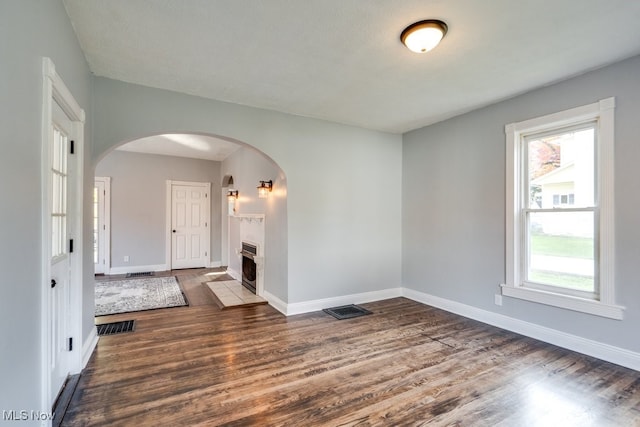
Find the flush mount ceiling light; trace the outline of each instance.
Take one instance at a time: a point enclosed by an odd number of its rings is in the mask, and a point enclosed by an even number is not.
[[[412,24],[402,31],[400,38],[403,44],[412,51],[418,53],[424,53],[429,51],[436,47],[447,32],[448,28],[445,22],[438,20],[424,20],[413,24]]]

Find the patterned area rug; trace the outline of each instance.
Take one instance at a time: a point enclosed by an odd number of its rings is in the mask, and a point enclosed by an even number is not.
[[[97,281],[95,291],[95,316],[100,316],[112,314],[181,306],[186,306],[187,302],[175,277],[157,277],[107,281]]]

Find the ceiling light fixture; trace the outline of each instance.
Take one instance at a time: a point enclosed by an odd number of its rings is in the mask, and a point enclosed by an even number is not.
[[[448,29],[447,24],[439,20],[424,20],[410,25],[402,31],[400,38],[403,44],[412,51],[418,53],[424,53],[430,51],[438,45],[447,32]]]

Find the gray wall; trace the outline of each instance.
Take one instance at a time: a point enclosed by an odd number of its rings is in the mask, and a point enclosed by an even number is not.
[[[256,150],[249,147],[244,147],[235,152],[222,162],[222,176],[231,175],[234,180],[233,190],[239,190],[239,197],[236,202],[236,214],[265,214],[265,244],[264,251],[267,264],[264,274],[264,280],[265,290],[284,301],[287,300],[288,279],[287,274],[287,179],[284,173],[272,160],[267,158]],[[258,197],[256,188],[260,180],[273,180],[273,189],[268,198],[262,199]],[[234,255],[232,243],[231,251],[229,255],[229,267],[238,272],[242,271],[240,259]],[[232,220],[231,225],[230,236],[238,236],[231,242],[239,240],[239,222]],[[271,262],[271,258],[275,258],[276,262]]]
[[[111,176],[111,267],[126,267],[164,265],[166,260],[166,180],[202,182],[211,182],[211,216],[210,239],[211,243],[210,260],[214,262],[220,262],[220,216],[221,212],[220,179],[220,162],[186,158],[118,151],[113,151],[102,159],[96,167],[96,176]],[[127,264],[123,261],[125,254],[131,258]]]
[[[272,270],[272,264],[287,266],[288,288],[286,302],[290,303],[399,287],[401,262],[401,179],[402,151],[401,136],[216,101],[100,78],[94,78],[94,144],[96,160],[117,145],[145,136],[175,132],[204,133],[246,143],[258,149],[275,161],[287,176],[287,250],[280,253],[271,250],[264,269]]]
[[[152,89],[91,76],[60,0],[5,0],[0,2],[0,125],[3,130],[0,183],[6,202],[0,210],[5,226],[0,233],[0,267],[3,273],[0,289],[0,409],[40,409],[41,375],[40,319],[41,293],[46,281],[41,275],[41,161],[42,56],[51,57],[64,81],[87,114],[85,158],[85,203],[84,246],[91,248],[91,195],[95,163],[116,145],[141,137],[170,132],[198,132],[220,136],[251,144],[273,159],[287,176],[287,244],[272,252],[266,270],[286,272],[287,284],[273,291],[289,303],[396,287],[401,284],[420,291],[639,352],[636,327],[640,322],[640,253],[639,176],[640,58],[635,58],[409,134],[404,137]],[[504,124],[592,102],[616,95],[616,247],[617,301],[627,307],[624,321],[615,321],[507,298],[502,308],[493,305],[493,297],[504,278]],[[84,251],[83,338],[94,328],[93,307],[94,303],[91,250]]]
[[[46,282],[41,273],[41,210],[41,137],[43,77],[42,70],[42,56],[50,57],[56,65],[56,69],[88,117],[84,132],[88,137],[91,133],[91,83],[89,71],[61,1],[15,0],[2,0],[0,5],[0,128],[3,132],[0,162],[0,192],[4,199],[0,215],[4,225],[0,231],[0,269],[2,273],[0,294],[0,410],[39,410],[42,380],[40,361],[41,292]],[[85,158],[91,158],[90,138],[86,139]],[[84,317],[86,327],[93,321],[93,313]],[[84,257],[85,265],[92,263],[90,250]],[[86,305],[94,300],[92,295],[83,297]],[[85,280],[89,280],[94,272],[85,270]],[[85,212],[90,212],[90,206],[85,194]],[[91,235],[86,233],[85,244],[90,244]],[[93,180],[92,175],[87,177],[89,182]],[[84,337],[89,333],[85,328]]]
[[[640,214],[640,167],[640,56],[614,65],[403,135],[403,261],[402,274],[404,286],[418,291],[637,352],[640,351],[637,328],[640,323]],[[616,301],[627,308],[622,322],[505,297],[503,306],[494,305],[494,296],[505,279],[505,125],[511,123],[591,103],[612,96],[616,96],[615,126]]]

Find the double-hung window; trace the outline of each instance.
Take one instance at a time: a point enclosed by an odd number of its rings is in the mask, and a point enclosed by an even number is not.
[[[596,103],[512,124],[506,126],[507,177],[506,214],[506,283],[502,287],[503,295],[616,319],[622,319],[623,308],[615,304],[614,293],[613,141],[614,99],[610,98]]]

